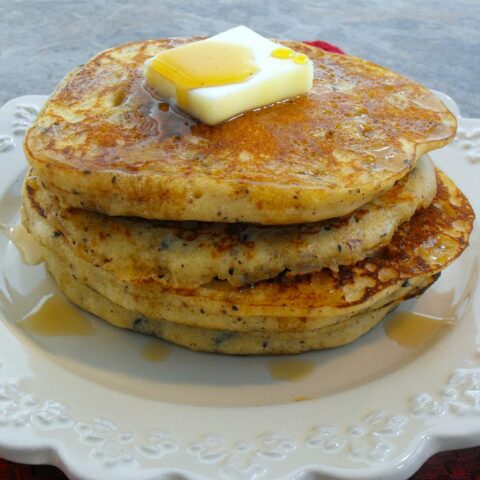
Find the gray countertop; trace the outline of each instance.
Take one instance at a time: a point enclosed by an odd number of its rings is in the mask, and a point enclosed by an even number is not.
[[[145,0],[141,1],[111,0],[56,1],[52,0],[0,0],[0,104],[14,97],[27,94],[48,94],[68,71],[87,60],[98,51],[127,41],[172,36],[209,35],[243,23],[265,36],[294,39],[320,39],[336,44],[349,53],[374,61],[452,96],[458,103],[464,116],[480,117],[480,91],[478,87],[480,75],[480,0],[443,1],[383,0],[316,0],[275,0],[236,1],[228,0]]]

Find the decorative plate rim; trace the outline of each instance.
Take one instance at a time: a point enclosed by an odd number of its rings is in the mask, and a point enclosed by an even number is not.
[[[204,420],[206,433],[186,441],[168,430],[154,428],[140,432],[125,431],[118,421],[93,416],[89,421],[71,414],[75,406],[43,397],[30,389],[28,376],[15,372],[15,344],[6,352],[0,353],[0,455],[15,461],[31,463],[49,463],[58,466],[74,479],[108,479],[114,473],[116,478],[135,478],[149,480],[176,477],[189,480],[222,479],[228,480],[291,479],[312,475],[342,479],[365,479],[379,476],[394,480],[408,477],[431,455],[441,450],[480,444],[480,352],[475,351],[470,359],[471,367],[453,369],[443,385],[437,385],[438,393],[421,393],[405,401],[407,409],[399,413],[377,409],[357,419],[356,423],[340,427],[330,424],[310,424],[308,430],[288,434],[277,431],[279,426],[270,420],[271,430],[259,433],[256,422],[249,431],[250,437],[246,439],[241,435],[232,440],[225,432],[209,433],[208,420]],[[14,98],[0,109],[0,161],[20,155],[23,135],[47,97],[38,95]],[[459,128],[455,142],[457,149],[463,152],[464,169],[480,168],[480,120],[462,118],[454,101],[443,93],[435,92],[459,118]],[[293,415],[301,409],[312,411],[328,401],[321,397],[308,402],[268,407],[272,413],[285,414],[290,422]],[[170,406],[159,401],[158,406],[167,413],[174,408],[223,418],[228,408],[213,411],[205,407]],[[313,464],[318,457],[334,459],[336,455],[348,458],[348,464]],[[9,185],[14,176],[0,167],[0,185]],[[244,419],[253,407],[230,407]],[[406,430],[413,430],[407,444],[403,449],[398,444],[405,440]],[[169,465],[168,460],[181,456],[183,468],[178,468],[179,462]],[[77,441],[78,451],[66,449]],[[267,407],[254,407],[260,416]],[[472,200],[478,213],[480,204],[476,198]],[[0,329],[8,331],[2,317]],[[479,292],[477,288],[473,301],[479,301]],[[477,313],[471,304],[470,314]]]

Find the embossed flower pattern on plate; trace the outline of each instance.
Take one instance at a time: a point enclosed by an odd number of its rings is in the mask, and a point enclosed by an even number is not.
[[[174,405],[116,391],[106,379],[105,386],[78,379],[78,393],[72,394],[72,384],[76,385],[76,366],[50,366],[39,377],[34,368],[38,354],[48,366],[47,351],[33,348],[30,340],[12,334],[15,328],[8,324],[8,319],[1,325],[5,332],[0,358],[0,440],[18,451],[17,460],[27,460],[17,442],[20,437],[27,443],[34,443],[39,453],[51,447],[50,439],[65,443],[67,450],[54,448],[55,456],[73,478],[109,479],[114,471],[119,478],[155,479],[162,474],[176,472],[180,467],[185,478],[241,480],[272,479],[302,471],[311,470],[336,478],[364,478],[365,472],[393,479],[404,478],[422,463],[426,450],[417,441],[420,436],[448,438],[451,431],[452,441],[442,444],[459,446],[458,431],[464,428],[463,420],[468,418],[474,432],[463,437],[466,446],[480,430],[480,359],[474,339],[479,315],[479,296],[477,289],[471,294],[473,305],[461,313],[471,332],[463,334],[457,327],[456,334],[465,340],[462,364],[445,362],[437,364],[437,380],[430,381],[433,371],[426,362],[425,382],[404,388],[413,371],[410,365],[385,373],[384,380],[394,383],[387,388],[381,379],[376,379],[307,401],[269,407],[251,405],[229,409]],[[0,114],[0,152],[22,160],[21,138],[41,107],[44,97],[24,97],[7,104]],[[461,121],[456,140],[450,148],[453,155],[462,157],[461,176],[467,178],[480,159],[480,121]],[[43,377],[55,371],[59,376],[50,384]],[[110,405],[109,415],[105,415],[104,403]],[[433,350],[424,355],[440,355]],[[472,198],[478,210],[478,198]],[[398,469],[399,458],[405,463]],[[270,389],[274,396],[276,384]],[[3,185],[4,193],[10,185]],[[362,345],[368,351],[369,343]],[[91,398],[98,395],[98,402]]]

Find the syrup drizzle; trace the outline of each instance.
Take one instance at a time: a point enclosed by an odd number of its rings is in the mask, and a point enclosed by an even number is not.
[[[426,346],[436,339],[443,332],[454,323],[452,320],[436,318],[421,314],[403,311],[400,311],[392,315],[386,322],[385,329],[388,337],[404,348],[411,349],[420,349]]]
[[[153,340],[144,346],[141,351],[141,356],[146,360],[154,363],[158,363],[163,361],[169,356],[171,351],[169,347],[164,344],[159,340]]]
[[[0,231],[15,245],[21,256],[23,263],[30,265],[39,265],[43,260],[43,248],[25,228],[22,224],[11,226],[3,224],[0,224]]]
[[[183,109],[188,109],[189,101],[188,93],[191,89],[224,85],[244,82],[254,74],[258,69],[254,61],[253,53],[250,48],[232,43],[213,41],[199,41],[172,49],[165,50],[154,57],[147,66],[146,73],[147,82],[152,86],[162,91],[166,88],[164,78],[176,87],[176,102]]]
[[[297,381],[302,379],[309,375],[314,370],[316,365],[313,361],[305,360],[300,360],[281,359],[269,361],[267,368],[273,380],[284,381]]]
[[[94,334],[95,330],[89,320],[83,315],[67,300],[62,296],[58,294],[52,294],[43,298],[38,305],[19,322],[19,326],[38,335],[45,336],[90,336]]]

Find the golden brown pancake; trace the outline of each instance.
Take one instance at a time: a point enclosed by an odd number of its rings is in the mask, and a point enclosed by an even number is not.
[[[112,302],[88,286],[80,282],[68,272],[63,262],[55,252],[46,250],[46,259],[48,268],[66,296],[77,305],[116,326],[155,336],[194,350],[227,354],[245,355],[258,354],[286,354],[299,353],[315,349],[332,348],[352,342],[375,326],[386,314],[398,305],[400,301],[419,294],[435,280],[435,276],[426,278],[417,287],[404,292],[401,298],[389,301],[380,307],[353,316],[329,325],[312,330],[288,331],[281,332],[253,331],[243,332],[215,329],[201,328],[180,323],[170,322],[163,319],[151,319],[133,311],[128,310]]]
[[[143,86],[142,65],[150,57],[163,50],[195,39],[155,40],[126,44],[103,52],[67,76],[54,92],[26,137],[25,150],[28,160],[50,190],[68,205],[113,215],[128,215],[157,219],[286,224],[317,221],[346,215],[390,188],[411,170],[420,155],[444,145],[454,137],[456,126],[455,118],[428,89],[382,67],[352,56],[331,54],[305,44],[286,42],[288,46],[309,55],[315,66],[314,86],[310,93],[276,105],[249,112],[214,127],[203,125],[179,115],[171,109],[165,112]]]
[[[401,223],[410,219],[417,209],[429,206],[436,192],[436,180],[435,167],[430,159],[422,157],[412,172],[403,178],[391,189],[351,214],[337,219],[306,224],[283,226],[265,226],[241,223],[237,224],[194,222],[152,221],[129,217],[111,217],[79,209],[63,208],[56,199],[32,173],[27,177],[26,184],[31,202],[37,204],[45,214],[46,220],[69,244],[76,254],[127,282],[152,279],[166,286],[191,288],[206,284],[217,278],[228,281],[233,286],[247,285],[283,274],[293,275],[318,271],[325,267],[337,269],[339,265],[351,265],[389,243],[394,233]]]
[[[76,280],[94,290],[115,304],[149,318],[187,324],[196,327],[235,331],[290,331],[311,330],[335,323],[342,319],[383,307],[385,303],[400,299],[429,278],[441,271],[466,248],[473,221],[474,214],[466,198],[444,174],[438,172],[437,194],[431,206],[416,213],[410,221],[402,224],[386,247],[375,255],[350,266],[341,266],[337,272],[325,269],[317,273],[290,278],[283,276],[248,287],[236,288],[223,281],[215,281],[197,288],[166,288],[154,279],[133,279],[127,282],[80,257],[62,235],[58,235],[40,206],[33,201],[28,190],[24,190],[23,221],[28,230],[44,245],[55,253],[68,273]]]

